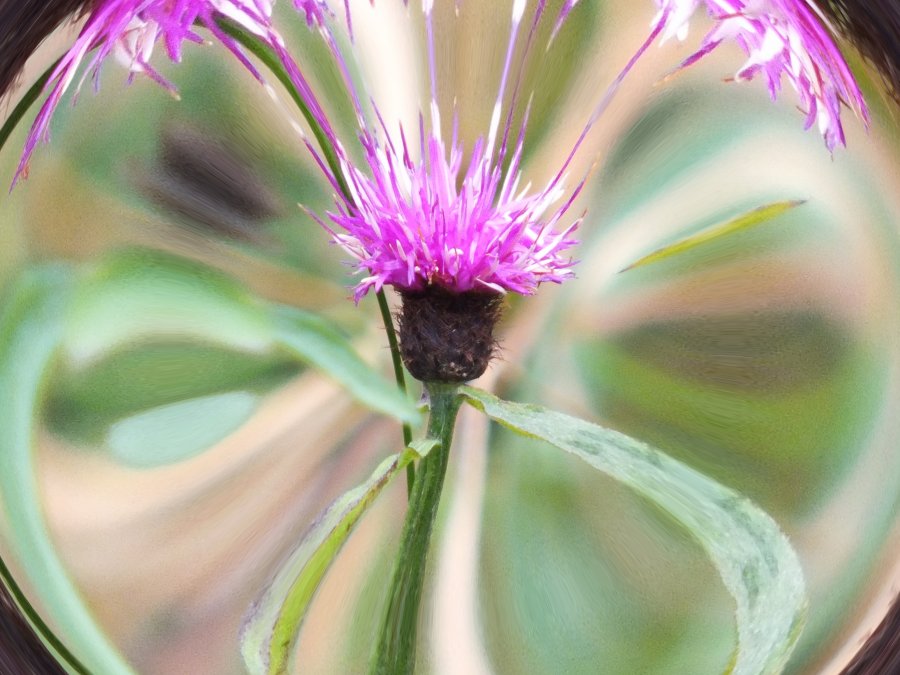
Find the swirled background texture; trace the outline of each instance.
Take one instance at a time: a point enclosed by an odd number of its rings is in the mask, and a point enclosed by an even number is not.
[[[321,212],[331,204],[330,191],[302,146],[295,113],[278,88],[271,96],[217,47],[190,48],[181,65],[160,67],[180,87],[180,101],[108,64],[96,96],[86,87],[75,106],[61,105],[50,145],[39,148],[27,180],[0,203],[0,283],[6,288],[5,325],[31,326],[21,339],[3,338],[4,361],[18,367],[4,382],[3,429],[36,428],[34,436],[4,436],[8,460],[0,480],[0,555],[36,611],[73,653],[107,648],[140,673],[242,673],[237,634],[248,606],[321,509],[364,477],[401,442],[397,424],[364,409],[336,384],[276,348],[256,312],[256,297],[320,312],[342,325],[364,357],[389,376],[389,358],[374,301],[352,304],[344,256],[296,203]],[[578,207],[585,210],[576,280],[509,303],[500,331],[503,351],[482,382],[510,399],[535,402],[597,421],[645,440],[754,499],[782,525],[801,555],[811,596],[809,622],[789,667],[791,673],[839,672],[886,609],[895,587],[900,459],[897,452],[900,349],[897,134],[877,78],[858,65],[876,118],[868,134],[849,120],[848,148],[830,157],[817,134],[804,132],[789,95],[773,106],[761,84],[722,83],[743,61],[739,51],[723,51],[671,79],[662,78],[689,50],[671,43],[651,50],[592,133],[572,174],[595,167]],[[614,483],[466,412],[460,421],[426,594],[419,668],[433,673],[718,673],[727,667],[735,639],[730,599],[698,546],[666,516]],[[536,184],[552,175],[602,92],[646,35],[653,3],[581,2],[555,41],[524,64],[524,91],[534,92],[524,171]],[[406,501],[399,481],[363,520],[318,593],[296,656],[299,673],[362,672],[369,655]],[[451,2],[436,6],[439,102],[460,111],[460,134],[469,144],[488,127],[502,59],[510,3],[463,3],[458,16]],[[382,0],[354,3],[354,72],[387,117],[413,128],[426,99],[421,14]],[[790,198],[806,203],[771,221],[653,265],[620,272],[649,251],[757,206]],[[278,7],[285,33],[347,138],[355,123],[325,49],[287,7]],[[48,372],[28,368],[46,335],[40,318],[9,299],[26,284],[45,285],[68,320]],[[57,56],[65,34],[46,42],[26,71],[26,80]],[[0,157],[1,174],[11,179],[25,130],[19,129]]]

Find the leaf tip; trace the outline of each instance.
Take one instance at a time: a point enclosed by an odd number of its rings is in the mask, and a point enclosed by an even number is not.
[[[756,207],[737,216],[715,225],[709,227],[675,242],[656,249],[620,270],[619,274],[663,260],[694,249],[700,246],[729,235],[734,234],[766,222],[771,219],[807,202],[806,198],[777,201]]]

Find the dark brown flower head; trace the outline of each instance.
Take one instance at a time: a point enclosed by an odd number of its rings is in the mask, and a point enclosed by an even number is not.
[[[503,296],[498,293],[478,291],[455,293],[437,286],[429,286],[420,291],[400,291],[403,303],[398,318],[401,354],[405,365],[415,379],[426,382],[460,383],[474,379],[483,374],[496,350],[496,342],[493,332],[502,310]]]

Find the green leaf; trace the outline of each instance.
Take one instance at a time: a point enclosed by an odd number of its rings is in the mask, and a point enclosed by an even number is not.
[[[804,203],[805,199],[776,202],[756,208],[724,222],[712,226],[674,243],[656,250],[624,268],[621,272],[648,265],[686,252],[721,238],[762,224]]]
[[[678,459],[692,463],[712,477],[765,504],[770,513],[804,518],[822,506],[855,464],[882,391],[879,367],[873,353],[845,322],[826,312],[809,310],[777,311],[770,307],[758,311],[714,312],[649,321],[607,338],[580,336],[572,357],[594,410],[603,410],[604,423],[630,435],[643,428],[642,439]],[[729,457],[728,462],[711,462],[717,451]]]
[[[296,373],[300,363],[308,363],[330,375],[366,405],[406,421],[418,421],[419,414],[409,399],[360,359],[344,334],[320,317],[301,310],[266,304],[248,294],[237,282],[213,268],[160,251],[132,248],[113,253],[94,266],[77,286],[63,338],[64,359],[47,410],[51,429],[84,443],[106,443],[116,457],[132,466],[152,467],[185,459],[232,432],[253,410],[257,397]],[[221,412],[197,417],[204,425],[178,423],[191,419],[190,409],[209,410],[213,406]],[[139,439],[157,438],[154,444]]]
[[[68,308],[59,368],[54,371],[54,384],[43,411],[49,429],[75,442],[95,447],[104,445],[116,460],[135,468],[151,468],[182,461],[198,454],[230,434],[253,414],[260,396],[298,372],[297,360],[276,352],[267,307],[225,274],[198,263],[155,250],[130,248],[107,255],[80,278]]]
[[[73,656],[35,614],[30,617],[45,638],[75,672],[117,675],[133,672],[98,626],[58,556],[43,515],[32,448],[40,404],[44,396],[46,373],[61,341],[71,276],[59,267],[44,267],[25,274],[8,291],[0,318],[0,389],[5,404],[0,408],[0,499],[9,519],[9,539],[15,556],[63,637],[77,656]]]
[[[61,367],[54,373],[54,385],[44,412],[46,423],[52,431],[80,444],[101,445],[111,426],[124,419],[183,402],[239,392],[245,392],[261,396],[281,385],[303,369],[285,354],[268,353],[259,355],[224,347],[153,337],[101,355],[87,367],[74,369]],[[140,314],[140,306],[130,310]]]
[[[263,304],[253,298],[237,282],[218,270],[187,259],[151,249],[130,248],[108,255],[80,282],[65,335],[65,353],[74,365],[80,366],[93,362],[103,354],[130,343],[151,339],[192,340],[257,354],[272,350],[272,330]]]
[[[647,498],[670,514],[700,543],[718,571],[726,588],[735,600],[738,643],[729,672],[739,675],[756,675],[781,671],[798,639],[805,620],[807,603],[803,575],[797,556],[776,523],[752,502],[691,468],[628,436],[573,417],[534,406],[506,402],[478,389],[463,387],[461,392],[470,404],[486,413],[490,418],[523,435],[543,440],[578,457]]]
[[[326,509],[316,521],[260,598],[253,605],[244,621],[241,636],[241,650],[246,665],[253,675],[287,673],[289,659],[307,610],[323,577],[360,518],[391,479],[412,462],[419,459],[436,445],[436,441],[426,440],[403,452],[387,458],[372,474],[366,482],[341,496]]]
[[[383,378],[359,357],[346,337],[337,329],[321,317],[295,308],[275,305],[271,312],[276,341],[289,352],[325,372],[347,388],[349,392],[364,404],[377,411],[390,415],[403,422],[418,423],[420,416],[415,406],[394,384]]]
[[[256,410],[259,397],[249,392],[236,391],[190,399],[154,408],[121,420],[110,426],[106,444],[112,456],[123,465],[138,469],[149,469],[184,461],[202,453],[246,422]]]

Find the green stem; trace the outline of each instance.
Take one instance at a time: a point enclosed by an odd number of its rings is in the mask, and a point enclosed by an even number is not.
[[[384,325],[391,353],[395,379],[400,390],[405,394],[407,391],[405,377],[397,337],[389,307],[383,288],[376,293],[382,320]],[[411,497],[415,476],[415,469],[412,463],[407,466],[407,496]],[[409,447],[412,442],[412,429],[408,423],[403,423],[403,433],[404,447]]]
[[[64,660],[71,670],[80,675],[90,675],[90,671],[70,652],[63,642],[59,639],[34,608],[16,582],[5,562],[0,557],[0,583],[5,584],[10,596],[36,636],[53,653],[60,659]]]
[[[388,601],[370,671],[374,675],[412,675],[415,665],[418,617],[430,539],[438,508],[457,414],[462,401],[456,385],[436,383],[425,383],[430,399],[430,415],[428,425],[428,437],[438,440],[439,444],[421,462],[411,496],[390,586]]]
[[[295,87],[289,73],[276,53],[259,37],[245,30],[233,21],[225,17],[219,17],[216,22],[219,28],[257,58],[279,81],[284,87],[309,125],[325,160],[335,179],[343,195],[350,198],[350,192],[343,174],[334,148],[302,97]]]
[[[51,64],[33,84],[14,108],[2,127],[0,127],[0,149],[2,149],[11,134],[28,110],[35,102],[38,99],[51,75],[61,60],[62,56]]]

